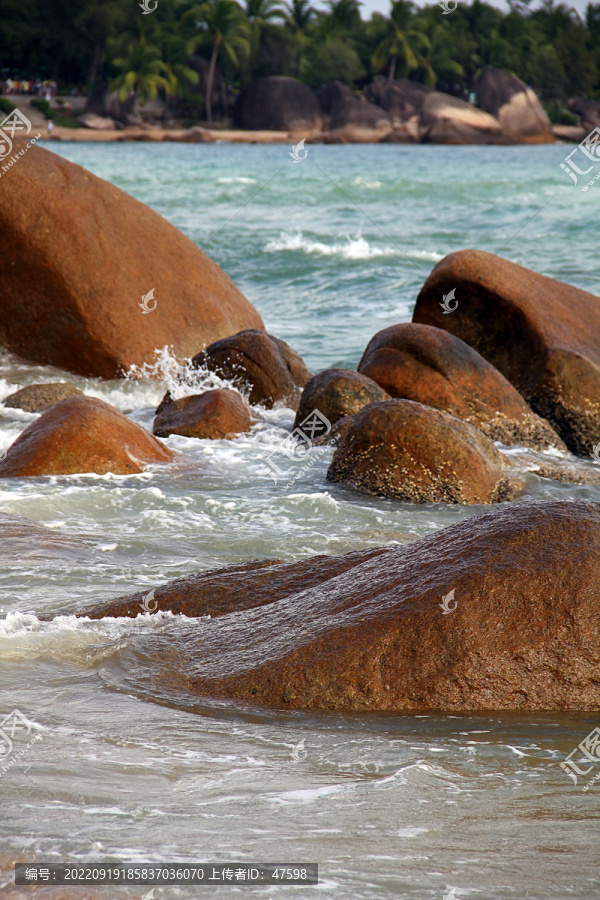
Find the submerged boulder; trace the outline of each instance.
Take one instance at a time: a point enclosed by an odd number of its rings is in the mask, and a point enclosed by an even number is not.
[[[349,484],[369,494],[408,502],[489,503],[512,498],[520,486],[506,475],[509,465],[491,441],[476,428],[448,414],[409,400],[388,400],[367,407],[351,418],[347,428],[342,433],[327,474],[327,480]]]
[[[389,394],[368,377],[348,369],[338,368],[330,368],[322,371],[312,377],[303,390],[294,425],[295,428],[316,409],[333,424],[344,417],[353,415],[369,404],[389,399]]]
[[[237,99],[234,112],[234,123],[237,128],[249,130],[301,131],[311,132],[320,130],[322,123],[321,108],[316,94],[306,85],[294,78],[283,76],[266,76],[260,78],[242,90]]]
[[[571,451],[583,455],[591,455],[594,447],[600,440],[600,298],[580,289],[539,274],[487,252],[472,250],[465,250],[449,255],[435,266],[421,290],[414,309],[413,321],[446,329],[474,348],[503,374],[525,398],[536,413],[549,421]],[[444,314],[439,304],[452,289],[458,306],[452,314]]]
[[[140,473],[150,465],[168,462],[175,455],[146,430],[103,401],[88,397],[72,396],[52,406],[30,425],[9,448],[0,462],[0,477],[16,477],[86,473],[107,474],[127,474]]]
[[[153,424],[153,434],[163,438],[175,434],[202,439],[230,439],[249,430],[253,422],[248,406],[237,392],[224,389],[212,389],[197,395],[193,395],[174,400],[160,408]]]
[[[483,67],[477,83],[476,93],[478,106],[498,120],[505,135],[521,142],[530,143],[552,143],[554,139],[551,122],[535,92],[511,72],[487,65]]]
[[[565,450],[563,443],[547,421],[534,414],[521,395],[499,371],[463,341],[443,329],[412,323],[390,326],[378,333],[370,340],[357,369],[381,386],[391,397],[411,400],[449,413],[476,426],[492,440],[542,449],[552,445]]]
[[[191,241],[153,210],[77,165],[38,146],[32,146],[0,179],[0,230],[2,234],[3,267],[0,282],[0,345],[28,361],[57,367],[86,376],[113,377],[121,375],[131,366],[154,362],[157,348],[172,346],[177,357],[188,357],[206,344],[246,327],[263,328],[260,316],[224,272]]]
[[[29,412],[42,412],[69,396],[83,396],[83,392],[71,383],[57,382],[53,383],[29,385],[5,397],[1,404],[8,408],[17,408]]]
[[[278,401],[293,408],[297,407],[302,389],[312,376],[300,356],[285,342],[261,331],[249,329],[215,342],[193,358],[192,363],[195,367],[204,368],[230,381],[243,392],[249,392],[248,399],[250,404],[272,408]]]
[[[512,504],[464,521],[401,547],[360,550],[341,557],[320,557],[287,564],[265,561],[194,575],[155,590],[151,608],[192,616],[213,616],[165,634],[147,634],[143,650],[160,671],[160,695],[180,698],[182,689],[201,697],[216,697],[273,708],[371,712],[510,710],[600,710],[600,630],[600,507],[591,502],[549,501]],[[120,616],[142,614],[147,594],[138,594],[79,614]]]

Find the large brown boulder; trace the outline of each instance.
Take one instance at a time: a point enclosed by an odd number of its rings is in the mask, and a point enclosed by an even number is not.
[[[181,696],[182,687],[201,697],[219,697],[281,709],[399,712],[429,710],[452,712],[482,710],[600,710],[600,629],[600,508],[589,502],[550,501],[512,504],[461,522],[399,548],[361,550],[341,557],[322,557],[289,564],[263,562],[195,575],[156,589],[150,608],[195,616],[213,616],[166,638],[158,634],[145,640],[145,652],[155,658],[161,672],[160,696]],[[146,595],[140,594],[93,610],[91,615],[140,615]]]
[[[389,399],[390,395],[370,378],[351,370],[340,368],[331,368],[319,372],[308,382],[303,390],[294,425],[295,428],[316,409],[333,424],[344,417],[353,415],[369,404]]]
[[[367,407],[351,418],[348,428],[342,433],[327,474],[327,480],[349,484],[366,493],[407,502],[489,503],[512,498],[518,487],[507,476],[508,465],[493,443],[476,428],[448,414],[409,400],[388,400]]]
[[[317,93],[326,121],[326,126],[329,130],[326,137],[329,142],[349,143],[378,142],[390,134],[392,127],[391,119],[387,112],[361,95],[357,97],[349,88],[340,82],[335,81],[322,86]]]
[[[195,367],[204,368],[230,381],[243,392],[249,392],[248,399],[251,405],[257,404],[271,409],[278,401],[296,409],[299,401],[301,390],[312,376],[299,355],[285,342],[273,336],[257,330],[246,330],[212,344],[193,358],[192,363]]]
[[[69,396],[83,396],[83,392],[71,383],[57,382],[53,383],[29,385],[5,397],[1,404],[8,408],[17,408],[29,412],[42,412]]]
[[[586,133],[591,131],[600,125],[600,102],[581,97],[576,97],[569,100],[567,104],[569,110],[580,117],[581,125]]]
[[[324,118],[328,120],[332,115],[336,115],[348,102],[357,99],[354,91],[344,83],[337,80],[333,80],[319,87],[315,92],[321,106],[321,110]]]
[[[35,145],[0,179],[0,225],[3,261],[0,283],[0,344],[24,359],[89,376],[112,377],[123,374],[130,366],[153,362],[156,349],[171,345],[178,356],[189,357],[201,346],[246,327],[263,328],[261,318],[225,273],[192,242],[153,210],[79,166]],[[141,301],[152,290],[155,296],[147,299],[145,315]]]
[[[26,429],[9,448],[5,457],[0,460],[0,477],[16,477],[86,473],[105,474],[109,472],[117,474],[131,474],[140,472],[150,465],[168,462],[175,454],[143,428],[103,401],[94,398],[73,396],[64,399],[47,410]]]
[[[499,122],[494,117],[479,109],[474,108],[463,100],[441,92],[433,91],[425,96],[421,107],[419,123],[422,140],[426,142],[457,145],[468,144],[494,144],[507,142]]]
[[[600,439],[600,298],[577,288],[544,276],[483,251],[465,250],[448,256],[435,267],[420,292],[413,315],[413,321],[446,329],[474,348],[500,371],[526,399],[536,413],[549,420],[570,450],[583,455],[590,454]],[[440,306],[444,296],[453,288],[458,307],[452,314],[444,314]]]
[[[484,66],[477,82],[476,94],[478,107],[496,118],[499,122],[505,135],[518,141],[528,143],[554,143],[551,123],[535,92],[511,72],[499,69],[492,66]]]
[[[382,76],[377,76],[364,90],[364,95],[371,102],[384,109],[389,115],[394,125],[400,125],[421,114],[426,97],[433,92],[431,88],[423,84],[404,78],[391,82]]]
[[[265,76],[257,80],[241,91],[237,99],[234,112],[234,123],[237,128],[252,130],[298,131],[312,132],[320,130],[322,123],[321,108],[316,94],[306,85],[294,78],[283,76]]]
[[[368,344],[357,370],[382,387],[391,397],[411,400],[449,413],[476,426],[494,441],[542,449],[552,445],[565,450],[563,443],[547,421],[534,414],[521,395],[499,371],[459,338],[442,329],[420,324],[408,323],[389,327],[377,333]]]
[[[175,434],[202,439],[231,439],[251,428],[253,420],[247,405],[237,392],[224,389],[215,389],[206,391],[199,395],[193,395],[175,400],[162,408],[154,420],[152,433],[160,438]]]

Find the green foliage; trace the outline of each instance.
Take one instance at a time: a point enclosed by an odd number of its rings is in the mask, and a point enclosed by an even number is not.
[[[311,87],[316,88],[332,80],[338,80],[348,85],[352,85],[356,81],[363,76],[365,71],[358,54],[349,44],[336,37],[329,37],[321,42],[310,44],[307,50],[303,63],[302,72],[303,80]]]
[[[560,105],[557,101],[544,104],[545,109],[552,124],[565,125],[576,125],[578,121],[577,117]]]
[[[30,100],[32,106],[39,110],[47,119],[53,118],[53,114],[49,102],[44,99],[35,98]]]
[[[583,16],[560,0],[531,0],[508,0],[507,12],[480,0],[461,1],[451,15],[442,15],[437,1],[421,8],[409,0],[391,0],[388,14],[375,13],[368,19],[361,17],[361,0],[327,0],[314,10],[310,0],[162,0],[151,15],[144,15],[135,0],[4,0],[0,24],[0,66],[15,77],[48,79],[86,91],[108,83],[131,108],[160,96],[168,108],[189,119],[212,116],[213,85],[223,77],[230,88],[237,88],[262,75],[293,75],[315,88],[334,77],[356,88],[379,73],[392,80],[405,75],[462,97],[474,90],[480,68],[488,64],[511,70],[534,89],[559,115],[570,95],[600,96],[600,2],[589,3]],[[206,75],[199,90],[198,57],[204,58]]]
[[[15,106],[8,98],[0,97],[0,109],[3,113],[7,115],[14,111]]]

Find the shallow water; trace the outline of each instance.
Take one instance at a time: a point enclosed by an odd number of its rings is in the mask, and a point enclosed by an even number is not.
[[[271,712],[165,694],[159,671],[144,668],[144,642],[191,624],[165,614],[133,620],[77,621],[67,614],[79,605],[151,587],[198,570],[256,558],[294,559],[384,544],[399,545],[482,510],[430,504],[418,507],[370,498],[324,480],[331,449],[316,449],[301,463],[282,458],[290,473],[276,485],[263,464],[294,417],[290,409],[262,413],[253,434],[228,443],[171,437],[167,443],[184,454],[174,465],[135,476],[84,476],[7,480],[0,485],[0,713],[18,709],[39,727],[41,736],[0,779],[3,814],[1,864],[8,896],[11,863],[18,860],[227,861],[319,862],[322,884],[313,888],[251,888],[247,893],[346,898],[419,897],[494,898],[589,898],[600,895],[598,839],[598,783],[585,792],[560,770],[559,763],[599,722],[591,715],[350,716]],[[569,150],[563,146],[491,148],[397,147],[311,147],[304,163],[293,166],[286,147],[160,144],[51,145],[155,208],[214,256],[259,310],[269,330],[293,344],[314,371],[330,365],[356,366],[370,335],[389,324],[410,319],[417,291],[437,259],[469,245],[485,249],[600,294],[597,254],[600,187],[583,194],[566,182],[558,164]],[[167,386],[176,389],[176,365],[163,351],[150,378],[104,382],[67,376],[88,394],[105,399],[147,427]],[[66,379],[63,372],[0,359],[0,399],[28,382]],[[600,498],[600,488],[551,483],[530,473],[525,498]],[[36,416],[16,410],[0,409],[0,453]],[[149,888],[85,889],[85,897],[143,896]],[[155,898],[198,896],[199,887],[157,887]],[[215,891],[225,897],[244,891],[229,885]],[[72,888],[43,896],[79,896]]]

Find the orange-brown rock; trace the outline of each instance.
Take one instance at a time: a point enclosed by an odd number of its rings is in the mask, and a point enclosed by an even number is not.
[[[154,420],[152,433],[159,437],[167,437],[172,434],[203,439],[230,439],[250,429],[254,421],[246,403],[237,392],[224,389],[212,389],[197,395],[193,395],[175,400],[163,407]]]
[[[0,283],[0,344],[24,359],[89,376],[112,377],[120,375],[133,364],[152,363],[156,349],[171,345],[178,357],[188,357],[205,345],[247,327],[263,328],[262,319],[226,274],[189,239],[149,207],[80,167],[36,145],[28,149],[0,179],[0,225],[3,261]],[[142,298],[154,292],[144,303],[149,312],[143,313]]]
[[[482,69],[477,82],[477,105],[487,113],[495,117],[499,122],[505,135],[520,142],[531,143],[553,143],[552,125],[535,91],[518,78],[514,73],[487,65]]]
[[[298,354],[284,341],[258,330],[248,329],[214,343],[195,356],[192,362],[194,366],[204,368],[230,381],[243,392],[247,393],[250,404],[272,408],[278,401],[293,408],[297,407],[302,387],[310,380],[311,374]]]
[[[539,274],[484,251],[464,250],[448,256],[435,267],[420,292],[413,315],[413,321],[443,328],[459,337],[492,363],[523,395],[535,412],[549,421],[572,452],[587,455],[600,440],[600,298],[582,290]],[[450,314],[444,314],[440,306],[444,296],[454,289],[458,307]]]
[[[146,636],[144,649],[161,673],[157,696],[191,694],[277,708],[368,712],[508,710],[600,710],[600,507],[588,501],[540,501],[511,504],[463,521],[399,548],[380,548],[287,564],[263,562],[191,576],[154,591],[158,609],[214,617],[185,626],[185,619],[172,635]],[[91,615],[137,615],[144,593],[96,609]]]
[[[83,392],[71,383],[54,382],[45,384],[31,384],[5,397],[1,404],[8,408],[18,408],[28,412],[42,412],[69,396],[83,396]]]
[[[333,424],[343,417],[354,415],[367,405],[389,399],[389,394],[370,378],[349,369],[331,368],[320,372],[310,379],[303,390],[294,425],[295,428],[316,409]]]
[[[367,407],[351,418],[349,425],[342,433],[327,474],[327,480],[350,484],[363,491],[374,495],[411,502],[488,503],[510,498],[518,488],[506,475],[508,464],[491,441],[476,428],[448,414],[409,400],[388,400]]]
[[[132,474],[141,472],[149,465],[167,462],[175,455],[146,430],[106,403],[95,398],[72,396],[52,406],[30,425],[9,448],[0,464],[0,477],[15,477],[85,473],[98,473]]]
[[[499,371],[459,338],[439,328],[413,323],[390,326],[377,333],[370,341],[357,369],[381,386],[391,397],[411,400],[442,410],[476,426],[493,440],[509,444],[519,444],[539,449],[553,445],[564,450],[564,445],[547,421],[534,414],[521,395]]]

